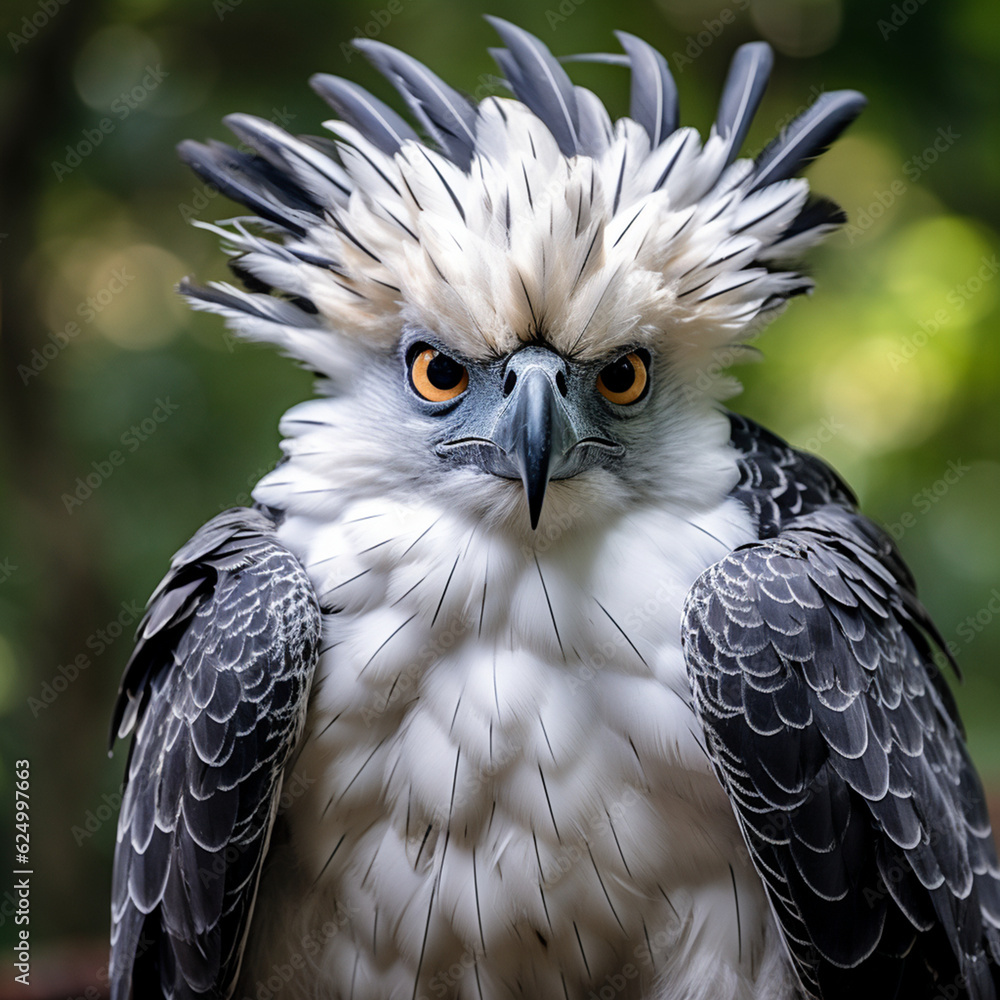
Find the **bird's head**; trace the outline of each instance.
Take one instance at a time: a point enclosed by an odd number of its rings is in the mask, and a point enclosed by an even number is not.
[[[226,120],[246,147],[184,143],[181,154],[203,177],[256,214],[220,229],[248,291],[223,283],[184,289],[197,307],[222,312],[245,338],[272,342],[320,375],[323,398],[296,408],[285,418],[286,449],[312,479],[311,504],[337,506],[348,495],[431,497],[454,510],[535,529],[542,516],[601,516],[643,497],[691,505],[718,493],[733,465],[721,456],[728,434],[715,402],[732,383],[714,377],[769,317],[811,284],[790,262],[844,220],[836,205],[809,197],[808,184],[794,175],[856,116],[865,100],[851,90],[824,94],[754,161],[736,158],[767,81],[772,55],[763,42],[742,46],[735,55],[709,139],[679,125],[676,90],[664,58],[638,38],[619,32],[624,55],[589,57],[628,65],[633,76],[630,115],[613,122],[593,92],[573,85],[562,66],[536,38],[504,21],[492,19],[506,47],[493,52],[514,97],[471,102],[407,55],[373,40],[356,43],[399,90],[428,137],[422,137],[396,112],[351,82],[322,74],[311,81],[340,117],[327,124],[337,140],[293,137],[271,123],[240,114]]]

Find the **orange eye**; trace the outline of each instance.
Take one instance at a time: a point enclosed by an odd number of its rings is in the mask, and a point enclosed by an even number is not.
[[[644,395],[648,380],[646,363],[640,353],[632,352],[621,357],[604,368],[600,373],[597,380],[597,388],[606,399],[621,406],[635,402]]]
[[[412,383],[416,391],[425,399],[432,402],[443,402],[458,397],[468,386],[468,373],[466,368],[451,358],[430,347],[426,347],[417,352],[413,359],[410,372]]]

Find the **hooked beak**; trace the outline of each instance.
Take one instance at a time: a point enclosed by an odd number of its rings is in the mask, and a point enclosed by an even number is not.
[[[566,411],[557,398],[557,391],[546,371],[539,367],[529,367],[519,375],[509,404],[505,409],[493,440],[504,452],[518,472],[524,486],[532,530],[537,528],[548,484],[578,441]]]
[[[551,348],[530,344],[511,355],[498,373],[497,398],[482,423],[465,424],[461,434],[436,446],[439,454],[478,465],[485,472],[506,479],[522,480],[532,530],[537,529],[549,481],[573,477],[605,458],[621,457],[625,445],[609,436],[603,409],[587,402],[564,359]]]

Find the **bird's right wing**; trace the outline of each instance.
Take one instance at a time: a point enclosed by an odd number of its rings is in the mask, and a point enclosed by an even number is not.
[[[238,509],[225,512],[206,524],[174,558],[171,569],[151,599],[121,685],[112,730],[121,738],[134,730],[119,820],[112,893],[112,950],[110,972],[112,1000],[229,998],[238,974],[262,865],[277,810],[284,770],[302,731],[310,686],[318,655],[321,614],[311,583],[299,562],[276,538],[273,523],[262,511]]]

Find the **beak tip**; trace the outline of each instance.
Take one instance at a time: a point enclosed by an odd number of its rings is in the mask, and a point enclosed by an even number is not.
[[[519,472],[522,481],[532,531],[537,530],[553,465],[562,459],[562,442],[569,432],[563,425],[567,419],[556,402],[556,389],[541,367],[529,367],[517,381],[510,415],[503,439],[496,442]]]
[[[524,484],[530,523],[533,531],[537,529],[546,496],[547,476],[533,482],[526,477]]]

